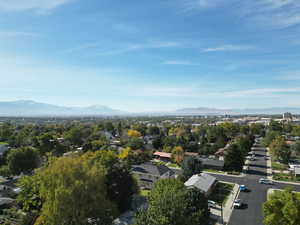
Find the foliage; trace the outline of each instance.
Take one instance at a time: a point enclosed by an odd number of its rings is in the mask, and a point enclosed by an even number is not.
[[[267,135],[264,137],[262,142],[265,147],[268,147],[276,137],[280,136],[280,133],[276,131],[269,131],[265,134]]]
[[[137,138],[141,137],[141,133],[140,132],[136,130],[130,129],[130,131],[129,129],[127,133],[128,137],[133,138]]]
[[[0,176],[7,177],[9,177],[11,174],[9,167],[6,165],[2,165],[4,166],[0,167]]]
[[[131,137],[133,138],[130,138],[127,144],[127,147],[129,147],[134,150],[142,149],[144,145],[144,143],[142,139],[135,137]]]
[[[43,202],[41,213],[35,224],[38,225],[55,225],[59,224],[78,225],[86,225],[88,220],[89,219],[93,219],[97,222],[94,224],[105,225],[110,224],[115,214],[116,216],[116,206],[108,199],[105,181],[105,169],[87,160],[84,160],[80,157],[62,157],[51,162],[47,168],[39,171],[40,181],[40,196]]]
[[[233,144],[228,148],[224,161],[224,169],[227,171],[238,171],[238,172],[242,171],[244,163],[244,154],[237,144]]]
[[[300,136],[300,126],[294,126],[292,129],[291,134],[294,136]]]
[[[182,147],[180,146],[176,146],[178,147],[174,147],[172,151],[172,157],[173,161],[177,163],[177,164],[181,164],[182,160],[183,162],[184,156],[184,151]]]
[[[186,157],[183,161],[181,166],[182,166],[183,171],[183,175],[185,179],[186,180],[195,174],[200,174],[202,170],[202,163],[200,159],[195,157]]]
[[[21,205],[23,210],[27,212],[29,212],[33,210],[37,210],[38,211],[41,209],[42,205],[39,192],[40,184],[40,178],[41,180],[39,173],[36,174],[32,176],[23,176],[23,177],[19,179],[17,186],[21,189],[21,191],[18,195],[17,198],[18,203]]]
[[[143,211],[137,214],[136,225],[202,225],[206,225],[208,221],[209,215],[207,203],[207,200],[204,195],[197,190],[193,189],[188,191],[181,181],[174,179],[164,179],[158,181],[148,196],[149,202],[149,207],[147,211]]]
[[[296,143],[291,146],[292,151],[297,155],[299,156],[300,154],[300,141],[296,141]]]
[[[263,208],[264,220],[264,224],[267,225],[296,225],[300,224],[300,196],[294,193],[289,189],[287,189],[283,191],[277,191],[270,195],[268,201],[264,203]]]
[[[272,156],[273,157],[277,160],[286,164],[288,163],[290,158],[291,152],[290,148],[286,143],[284,137],[280,136],[278,136],[272,141],[269,147],[270,148],[270,152]]]
[[[226,183],[218,182],[214,189],[213,190],[209,197],[210,199],[211,200],[217,202],[217,204],[222,205],[224,205],[225,204],[228,197],[232,191],[234,186],[234,184],[230,184]]]
[[[20,148],[11,150],[8,154],[7,159],[10,172],[15,175],[18,175],[23,172],[24,173],[29,173],[33,171],[33,169],[37,168],[40,162],[39,154],[36,149],[35,149],[31,147],[22,147]]]

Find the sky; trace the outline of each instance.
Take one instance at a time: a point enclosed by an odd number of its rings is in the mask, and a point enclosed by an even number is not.
[[[72,106],[105,105],[113,108],[132,112],[153,111],[165,111],[189,107],[240,108],[289,107],[300,107],[300,0],[294,0],[118,0],[0,0],[0,101],[29,100],[59,105]]]

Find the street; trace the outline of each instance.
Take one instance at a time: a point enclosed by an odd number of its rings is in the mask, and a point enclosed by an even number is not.
[[[266,149],[260,146],[257,146],[252,148],[256,155],[256,161],[250,161],[250,167],[248,173],[243,177],[232,177],[221,175],[215,175],[219,181],[225,181],[234,183],[238,183],[240,185],[244,184],[248,188],[250,189],[250,192],[240,192],[238,198],[242,200],[247,206],[243,209],[234,209],[230,218],[229,225],[263,225],[263,221],[262,206],[266,199],[267,191],[269,188],[280,189],[290,186],[296,191],[300,191],[300,185],[292,185],[273,182],[275,183],[273,185],[259,184],[258,180],[261,178],[267,178],[267,169],[266,160],[263,158],[266,154]]]

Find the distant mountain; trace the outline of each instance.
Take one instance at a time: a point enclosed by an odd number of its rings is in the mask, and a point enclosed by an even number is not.
[[[263,108],[256,108],[236,109],[222,109],[210,108],[201,107],[197,108],[189,108],[179,109],[174,112],[180,115],[231,115],[252,114],[282,114],[286,112],[289,112],[293,114],[300,114],[300,108],[294,107],[283,107]]]
[[[175,114],[184,115],[223,115],[228,114],[226,115],[232,114],[236,114],[235,112],[229,109],[219,109],[213,108],[199,107],[197,108],[187,108],[179,109],[174,112]]]
[[[293,114],[300,114],[300,108],[294,107],[288,107],[260,108],[238,109],[222,109],[202,107],[190,108],[184,108],[173,111],[165,112],[154,112],[132,113],[122,111],[110,108],[106,106],[100,105],[94,105],[86,107],[68,107],[49,104],[41,103],[33,101],[27,100],[21,100],[17,101],[5,102],[0,102],[0,116],[114,116],[118,115],[119,116],[123,115],[132,116],[152,116],[175,115],[181,116],[204,115],[230,115],[253,114],[281,114],[285,112],[290,112]]]
[[[127,113],[122,111],[113,109],[108,107],[99,105],[95,105],[87,107],[67,107],[48,104],[27,100],[19,100],[21,101],[4,102],[0,102],[0,116],[76,116],[93,115],[98,116],[105,115],[103,116],[110,115],[118,115],[125,114]]]
[[[286,112],[289,112],[293,114],[300,114],[300,108],[296,107],[275,107],[271,108],[255,108],[237,109],[232,109],[239,114],[282,114]]]

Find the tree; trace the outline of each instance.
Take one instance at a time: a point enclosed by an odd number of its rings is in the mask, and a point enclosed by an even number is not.
[[[150,193],[148,197],[149,206],[148,209],[137,214],[136,225],[204,225],[208,224],[209,215],[207,203],[207,198],[197,190],[193,189],[189,190],[185,187],[183,183],[177,179],[164,179],[158,181]]]
[[[291,146],[293,147],[291,147],[293,152],[297,155],[299,156],[300,154],[300,141],[296,141],[296,143]]]
[[[294,136],[300,136],[300,126],[294,126],[292,129],[291,135],[292,134]]]
[[[7,157],[8,167],[12,174],[17,175],[18,175],[23,172],[25,173],[29,173],[39,166],[40,160],[39,154],[37,150],[31,147],[22,147],[20,148],[11,150],[8,155]]]
[[[224,169],[228,171],[242,171],[244,163],[244,155],[240,148],[239,148],[237,144],[232,144],[228,149],[225,156],[224,163]]]
[[[281,123],[277,122],[278,121],[271,120],[269,126],[269,130],[273,131],[282,132],[283,128]]]
[[[110,200],[116,204],[121,212],[125,211],[130,208],[131,199],[132,195],[138,192],[138,188],[137,183],[131,174],[129,169],[130,168],[119,162],[118,157],[113,151],[98,151],[94,153],[87,153],[87,157],[89,161],[96,165],[101,165],[106,171],[105,179],[105,183],[107,187],[107,192],[109,200]],[[120,154],[119,157],[124,158],[130,153],[130,149],[125,149],[125,151]]]
[[[184,157],[184,151],[182,147],[180,146],[176,146],[178,147],[174,147],[172,151],[172,157],[173,161],[177,163],[178,164],[179,164],[183,161]]]
[[[280,133],[276,131],[268,131],[262,142],[265,147],[268,147],[274,139],[278,136],[280,136]]]
[[[65,133],[65,139],[71,142],[71,143],[75,145],[79,145],[83,144],[83,140],[84,136],[83,129],[82,127],[74,127],[70,129],[70,130]]]
[[[279,136],[275,138],[270,145],[270,152],[273,157],[278,160],[286,164],[288,163],[291,155],[291,151],[290,147],[286,144],[284,137],[280,136]]]
[[[136,130],[130,129],[129,131],[128,129],[127,135],[128,133],[128,137],[133,138],[137,138],[141,137],[141,133],[140,132]]]
[[[144,144],[143,140],[139,138],[135,137],[131,137],[133,138],[130,138],[127,144],[127,147],[129,147],[134,150],[140,149],[143,148]]]
[[[185,180],[186,180],[195,174],[200,174],[202,170],[202,164],[201,160],[195,157],[187,157],[183,160],[182,164],[183,174]]]
[[[264,224],[267,225],[299,225],[300,223],[300,198],[299,194],[297,194],[293,193],[290,189],[287,189],[283,191],[276,191],[270,195],[268,201],[264,203],[263,208],[264,220]]]
[[[17,197],[17,201],[22,205],[22,209],[27,212],[29,212],[35,210],[40,211],[41,207],[42,207],[42,203],[39,192],[40,186],[40,182],[41,178],[38,172],[37,174],[36,174],[32,176],[25,176],[21,177],[17,184],[17,185],[21,190]]]
[[[2,165],[4,166],[0,167],[0,176],[7,177],[8,177],[12,174],[11,173],[8,166],[6,165]]]
[[[55,160],[52,160],[48,166],[38,172],[40,179],[40,196],[43,202],[41,213],[35,224],[36,225],[55,225],[59,224],[78,225],[86,225],[88,220],[92,220],[98,225],[104,225],[111,224],[112,221],[117,212],[116,206],[108,199],[105,181],[105,169],[99,165],[92,163],[84,158],[80,157],[62,157]]]
[[[242,135],[244,136],[240,136],[235,139],[235,142],[241,151],[243,152],[244,156],[246,156],[247,155],[250,150],[251,152],[251,146],[252,146],[254,141],[253,140],[252,136],[247,135],[249,136]]]

